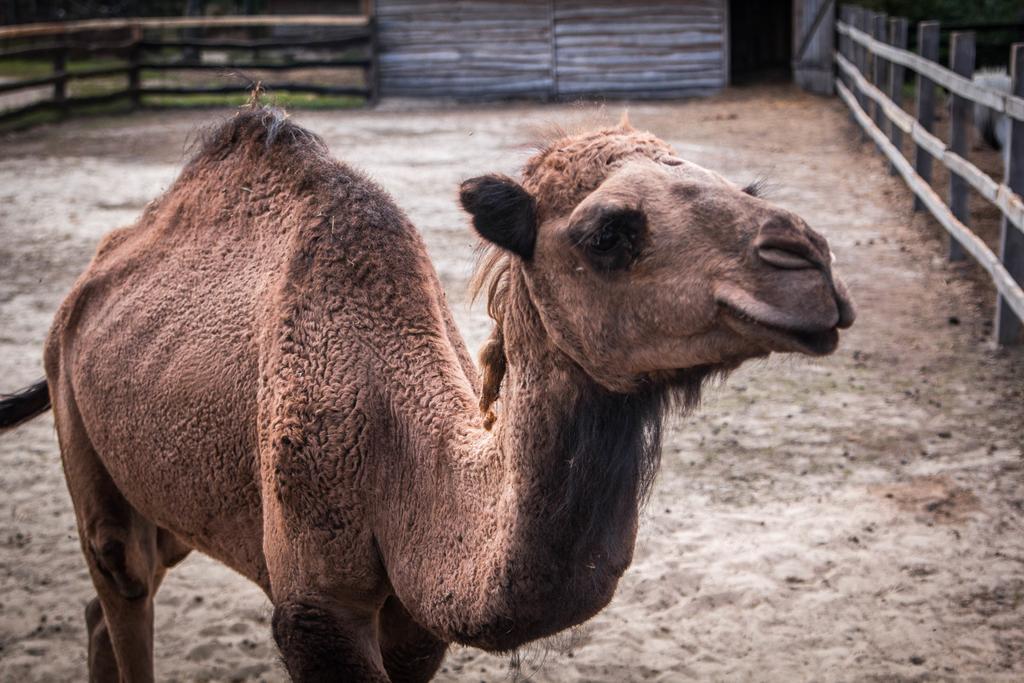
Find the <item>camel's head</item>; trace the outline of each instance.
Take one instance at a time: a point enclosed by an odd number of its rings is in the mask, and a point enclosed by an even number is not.
[[[521,184],[506,176],[488,175],[465,181],[460,198],[480,235],[510,254],[511,266],[520,270],[530,297],[551,340],[600,384],[613,391],[629,391],[693,368],[733,368],[745,359],[776,351],[823,355],[832,352],[838,344],[838,329],[851,326],[855,314],[845,287],[833,271],[833,258],[826,240],[796,215],[743,190],[716,173],[678,158],[668,144],[623,122],[616,128],[560,139],[527,162]]]

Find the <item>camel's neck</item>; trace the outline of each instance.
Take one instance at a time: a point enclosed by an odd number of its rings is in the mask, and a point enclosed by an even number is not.
[[[622,396],[601,389],[549,341],[522,284],[512,272],[503,325],[508,363],[498,420],[491,432],[456,427],[433,449],[447,455],[416,457],[420,470],[415,491],[408,492],[404,503],[418,527],[403,534],[401,568],[388,567],[398,595],[423,622],[457,640],[491,648],[506,648],[560,630],[588,618],[607,603],[632,556],[640,500],[656,469],[663,399],[658,395]],[[455,417],[449,424],[481,423],[480,414]]]
[[[503,404],[495,435],[512,471],[531,483],[536,495],[527,497],[534,532],[557,543],[553,550],[561,557],[569,557],[587,564],[610,563],[610,571],[623,571],[631,556],[638,505],[658,466],[663,393],[614,394],[601,387],[550,342],[521,282],[513,272],[503,325],[508,369],[503,388]]]

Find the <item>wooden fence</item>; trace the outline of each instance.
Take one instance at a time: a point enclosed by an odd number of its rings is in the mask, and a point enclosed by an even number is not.
[[[1020,196],[1024,191],[1024,42],[1013,45],[1010,55],[1012,93],[1003,93],[974,84],[974,34],[966,30],[951,33],[950,69],[938,64],[940,26],[937,21],[918,24],[918,53],[907,51],[908,21],[844,4],[837,27],[839,39],[835,58],[838,66],[837,91],[864,132],[890,161],[891,171],[900,174],[915,194],[915,209],[927,208],[950,235],[950,260],[959,260],[969,253],[990,275],[997,290],[994,339],[1001,345],[1020,343],[1024,308],[1024,202]],[[983,105],[1010,119],[1007,161],[1003,182],[993,179],[966,158],[973,103]],[[968,193],[971,188],[999,208],[1002,215],[999,256],[995,254],[969,227]],[[950,141],[948,145],[933,134],[936,85],[946,89],[950,96]],[[948,205],[932,188],[930,183],[933,158],[950,171]],[[916,74],[916,114],[912,116],[902,108],[905,69]],[[913,163],[903,156],[901,148],[904,133],[914,142]]]
[[[0,27],[0,43],[21,42],[17,47],[0,50],[0,66],[7,60],[50,60],[52,71],[45,75],[13,81],[0,81],[0,103],[5,94],[51,87],[51,96],[0,110],[0,124],[40,111],[72,112],[73,108],[125,100],[138,107],[147,95],[217,95],[249,92],[255,85],[244,77],[237,82],[213,85],[146,83],[146,73],[174,71],[221,71],[225,72],[270,71],[275,73],[311,69],[324,70],[353,69],[363,72],[362,84],[329,84],[307,80],[263,83],[266,91],[359,97],[372,102],[378,93],[374,22],[365,16],[306,15],[298,16],[252,16],[114,19],[20,25]],[[260,27],[330,30],[335,34],[323,37],[288,34],[259,39],[227,37],[196,37],[197,32],[248,30]],[[69,82],[115,76],[127,76],[127,87],[100,94],[71,97],[68,87]],[[123,61],[121,65],[69,70],[68,61],[70,54],[114,56]],[[208,50],[243,51],[253,55],[247,62],[215,63],[203,62],[202,53]],[[266,59],[267,54],[280,50],[300,50],[315,57],[286,60]],[[181,51],[178,59],[167,59],[166,54],[170,51]],[[177,31],[180,36],[167,41],[167,31]]]

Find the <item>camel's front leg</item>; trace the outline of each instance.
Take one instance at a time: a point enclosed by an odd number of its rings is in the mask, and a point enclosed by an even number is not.
[[[267,564],[273,603],[272,632],[291,679],[297,683],[344,682],[389,682],[381,655],[378,639],[380,610],[385,598],[384,583],[373,570],[360,570],[345,562],[360,555],[355,549],[361,545],[344,536],[339,542],[313,528],[302,529],[297,523],[287,531],[279,512],[274,509],[278,501],[272,500],[267,505],[264,529],[264,554]],[[352,581],[353,576],[364,578],[364,582]],[[373,566],[368,560],[360,566]]]
[[[315,409],[270,398],[266,407],[268,423],[277,429],[262,436],[261,468],[263,515],[263,550],[274,607],[271,630],[291,678],[298,683],[345,682],[389,682],[379,647],[379,613],[388,593],[387,575],[381,562],[360,492],[345,478],[352,463],[361,463],[365,454],[352,446],[335,448],[327,455],[318,450],[331,439],[319,425],[306,425],[301,421]],[[357,431],[343,426],[335,431],[343,435]]]
[[[275,607],[272,620],[273,634],[290,676],[295,683],[358,682],[388,682],[377,641],[376,615],[334,605],[328,600],[304,596],[282,600]]]
[[[380,647],[385,669],[393,683],[424,683],[431,680],[440,667],[448,648],[448,644],[440,640],[428,631],[415,623],[397,597],[391,596],[386,601],[380,613]]]

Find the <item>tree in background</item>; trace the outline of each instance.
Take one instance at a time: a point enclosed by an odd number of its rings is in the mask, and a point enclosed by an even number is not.
[[[1008,63],[1010,44],[1024,41],[1024,1],[1020,0],[862,0],[856,4],[894,16],[905,17],[914,23],[925,20],[938,20],[945,29],[967,26],[975,27],[977,67],[1005,67]],[[998,29],[983,29],[984,24],[1005,25],[1017,24],[1016,28]],[[948,40],[941,43],[941,62],[947,61]],[[912,50],[916,37],[915,32],[911,31],[910,37]]]
[[[1024,4],[1019,0],[866,0],[856,3],[873,10],[884,12],[892,16],[906,17],[914,22],[925,20],[938,20],[948,23],[1007,23],[1024,21]]]
[[[0,0],[0,25],[19,23],[113,17],[148,16],[190,16],[212,13],[221,15],[256,13],[262,9],[263,0]]]

